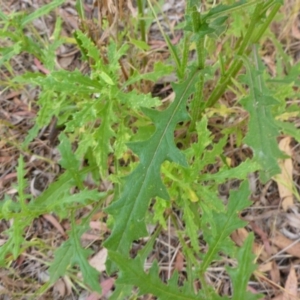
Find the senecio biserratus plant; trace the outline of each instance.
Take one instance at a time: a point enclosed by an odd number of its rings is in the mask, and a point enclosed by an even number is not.
[[[0,36],[13,41],[13,45],[2,52],[1,64],[6,68],[13,56],[26,52],[40,60],[49,74],[27,72],[10,80],[10,88],[28,85],[40,87],[38,102],[39,111],[34,124],[21,147],[26,150],[41,128],[48,125],[54,117],[60,129],[58,149],[61,157],[59,163],[64,172],[37,197],[25,193],[27,184],[22,155],[18,162],[18,195],[16,200],[6,196],[1,205],[1,219],[15,221],[5,233],[7,240],[0,250],[1,265],[6,268],[21,254],[34,245],[32,241],[25,239],[24,231],[35,219],[44,214],[55,213],[59,219],[69,219],[71,223],[68,238],[54,251],[54,255],[48,263],[50,278],[35,295],[41,294],[63,276],[71,276],[76,282],[75,267],[79,267],[83,280],[81,286],[100,293],[99,272],[89,264],[88,259],[93,252],[90,248],[84,249],[79,239],[88,228],[91,217],[101,209],[111,230],[100,245],[107,250],[106,275],[116,276],[115,288],[109,299],[126,299],[138,291],[138,295],[151,294],[158,299],[260,299],[261,295],[250,292],[247,288],[251,277],[255,280],[255,256],[252,252],[253,234],[249,234],[241,247],[236,246],[230,236],[234,231],[247,225],[239,216],[240,212],[251,205],[248,174],[256,172],[263,184],[280,172],[277,160],[284,157],[278,147],[277,138],[282,131],[298,139],[297,127],[279,117],[286,111],[285,95],[278,93],[279,84],[293,98],[291,83],[298,81],[295,68],[287,68],[288,75],[279,73],[275,79],[270,76],[259,56],[259,43],[264,35],[272,35],[269,26],[283,3],[277,0],[225,1],[221,4],[200,6],[199,1],[188,0],[184,20],[177,26],[183,35],[179,43],[174,46],[158,21],[159,5],[149,1],[137,0],[139,16],[129,18],[135,32],[126,29],[107,39],[105,45],[99,45],[89,33],[89,23],[85,18],[82,1],[77,1],[76,6],[82,25],[71,40],[61,36],[62,20],[57,18],[53,34],[46,48],[37,36],[25,34],[32,21],[47,14],[65,2],[56,0],[29,14],[16,13],[8,16],[1,12],[2,27]],[[145,270],[144,264],[154,249],[156,239],[168,225],[176,229],[176,239],[185,262],[183,270],[173,271],[164,281],[157,261],[152,261],[150,269]],[[236,92],[236,104],[249,115],[235,127],[220,129],[217,136],[207,124],[214,111],[221,111],[220,100],[229,87]],[[149,50],[147,36],[151,23],[156,20],[171,56],[164,62],[156,61],[151,72],[144,72]],[[77,69],[70,71],[58,68],[55,62],[57,48],[70,41],[80,49],[82,61],[89,65],[89,70],[85,75]],[[171,84],[175,97],[169,104],[164,104],[148,92],[144,93],[140,87],[169,74],[175,74],[176,82]],[[247,146],[253,155],[232,168],[224,152],[230,134],[237,136],[236,147]],[[208,268],[219,263],[226,267],[224,271],[231,280],[230,296],[221,294],[207,276]],[[219,197],[218,186],[235,179],[239,187],[231,191],[226,202]],[[89,175],[95,182],[108,181],[113,183],[113,189],[99,192],[99,188],[87,188],[85,183]],[[93,208],[80,222],[76,222],[76,212],[88,205]],[[217,57],[215,52],[218,39],[224,41],[222,50]],[[108,17],[102,25],[108,29],[110,25]],[[217,165],[214,172],[209,172],[209,166]],[[229,266],[227,257],[236,262]],[[139,241],[139,250],[132,246]],[[214,56],[215,64],[208,62]],[[137,60],[141,52],[144,59]],[[173,135],[180,130],[181,136]]]

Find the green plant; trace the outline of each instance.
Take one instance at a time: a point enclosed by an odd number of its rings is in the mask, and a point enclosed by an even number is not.
[[[7,196],[1,204],[1,219],[14,220],[13,226],[6,233],[8,242],[1,248],[0,259],[2,266],[7,266],[31,245],[23,236],[24,229],[39,215],[54,212],[61,218],[70,218],[72,224],[69,237],[55,252],[49,269],[50,279],[47,288],[60,277],[71,271],[73,265],[80,266],[86,286],[99,292],[98,273],[87,263],[91,251],[80,246],[80,237],[87,229],[90,218],[96,210],[105,209],[112,232],[103,244],[108,250],[107,273],[118,272],[116,287],[111,299],[123,299],[130,294],[133,286],[137,287],[140,293],[152,294],[161,299],[230,299],[221,295],[207,283],[205,275],[210,265],[227,257],[237,260],[235,266],[225,266],[232,281],[232,299],[257,299],[261,297],[246,291],[248,282],[255,269],[254,256],[251,252],[253,234],[248,237],[240,249],[229,238],[234,231],[246,225],[239,217],[240,212],[251,205],[247,174],[259,171],[261,181],[266,182],[280,171],[276,161],[283,157],[276,140],[281,131],[291,133],[296,139],[300,137],[293,125],[280,119],[287,106],[283,95],[278,95],[274,83],[279,81],[283,73],[272,79],[261,62],[257,45],[281,6],[281,1],[228,1],[199,13],[198,1],[189,0],[187,6],[182,43],[174,47],[167,35],[162,32],[175,65],[156,62],[151,72],[145,73],[132,65],[127,79],[124,75],[123,62],[132,51],[144,54],[145,49],[139,44],[126,40],[121,47],[120,41],[111,39],[106,46],[104,55],[84,31],[76,31],[75,38],[84,60],[90,65],[90,75],[84,75],[78,69],[72,72],[56,68],[53,63],[56,48],[63,42],[60,38],[61,23],[58,18],[53,42],[46,52],[36,45],[37,41],[29,40],[23,32],[24,27],[33,19],[64,2],[56,1],[28,17],[17,14],[10,17],[0,14],[4,25],[0,35],[16,42],[13,46],[1,49],[2,57],[0,62],[9,69],[9,59],[24,50],[39,58],[49,70],[49,74],[26,73],[11,80],[10,85],[31,84],[41,88],[38,103],[40,109],[34,126],[22,146],[25,150],[40,129],[48,124],[54,115],[64,128],[59,137],[60,165],[66,171],[36,199],[23,193],[26,187],[23,158],[18,161],[18,197],[15,201]],[[160,223],[160,230],[166,227],[167,218],[178,231],[178,237],[186,263],[187,279],[179,286],[179,275],[175,271],[166,284],[159,278],[159,266],[155,261],[149,271],[145,273],[143,265],[153,247],[156,232],[134,258],[130,258],[132,242],[148,235],[147,225]],[[237,127],[220,128],[221,138],[208,128],[209,116],[222,108],[217,102],[229,87],[239,96],[235,105],[241,104],[248,113],[247,134],[243,132],[245,122],[238,122]],[[171,84],[176,98],[166,107],[149,93],[142,93],[141,84],[149,81],[156,82],[161,76],[175,72],[178,82]],[[212,56],[208,47],[226,32],[240,18],[240,14],[248,15],[244,26],[234,32],[237,36],[232,37],[233,52],[221,52],[214,66],[206,65],[206,58]],[[229,135],[235,135],[239,146],[244,143],[253,150],[253,155],[234,167],[230,165],[224,152]],[[115,184],[112,192],[100,192],[96,189],[90,190],[83,184],[88,174],[92,174],[94,181],[109,180]],[[218,185],[234,179],[239,181],[239,188],[231,192],[227,204],[218,197]],[[74,213],[89,203],[94,210],[76,227]],[[295,68],[279,84],[290,92],[289,97],[294,97],[290,83],[297,80]],[[146,42],[146,26],[143,18],[140,23],[142,41]],[[195,46],[197,59],[190,61],[191,44]],[[148,5],[156,19],[158,9],[148,0]],[[105,208],[104,200],[113,193],[113,202]],[[143,2],[138,0],[140,17],[144,18]],[[6,29],[11,25],[20,35],[8,34]],[[180,211],[184,226],[179,225],[175,210]],[[108,158],[112,158],[114,170],[110,175]],[[209,96],[206,88],[209,83],[214,86]],[[208,171],[211,164],[216,166],[215,172]],[[217,69],[221,73],[218,78],[214,75]],[[72,142],[77,142],[76,151],[72,147]],[[144,58],[139,66],[144,66],[147,62]],[[69,192],[72,186],[76,193]],[[181,130],[181,135],[173,136]]]

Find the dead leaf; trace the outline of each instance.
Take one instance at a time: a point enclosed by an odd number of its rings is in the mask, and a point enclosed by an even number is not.
[[[134,18],[136,18],[138,16],[138,12],[136,8],[134,8],[131,0],[128,0],[127,2],[127,6],[131,13]]]
[[[280,283],[280,272],[278,267],[275,261],[273,261],[271,265],[270,276],[272,281],[278,284]]]
[[[294,267],[291,267],[290,272],[287,279],[285,284],[285,288],[282,299],[285,300],[296,300],[300,298],[297,298],[297,294],[298,282],[296,273]]]
[[[53,287],[53,292],[54,294],[58,294],[61,297],[65,297],[66,295],[67,290],[65,284],[65,282],[60,278],[61,279],[57,280]]]
[[[271,299],[273,300],[283,300],[283,295],[281,294],[277,296],[273,298]]]
[[[58,62],[61,68],[66,69],[68,68],[66,67],[69,67],[73,61],[75,57],[74,55],[69,55],[71,56],[66,56],[58,58]]]
[[[81,237],[82,240],[95,241],[103,239],[98,235],[94,234],[84,233]]]
[[[271,271],[272,267],[272,263],[270,260],[269,262],[261,264],[258,266],[258,271],[263,273]]]
[[[67,237],[65,232],[63,228],[60,224],[56,219],[55,217],[49,214],[45,214],[44,213],[43,218],[46,220],[56,228],[65,238]]]
[[[107,279],[102,282],[101,283],[102,292],[102,296],[105,296],[112,288],[114,284],[114,278],[109,278]]]
[[[183,270],[184,266],[184,257],[180,251],[179,251],[176,256],[175,262],[174,269],[180,272]]]
[[[298,27],[298,17],[293,24],[292,28],[292,32],[291,32],[293,37],[299,40],[300,40],[300,31]]]
[[[107,256],[107,249],[105,248],[103,248],[95,255],[89,260],[90,265],[100,272],[105,271],[106,269],[105,264]]]
[[[254,221],[251,221],[250,224],[254,232],[259,235],[264,245],[264,248],[267,254],[270,256],[272,255],[272,249],[270,245],[269,240],[267,233],[262,230]]]
[[[300,258],[300,242],[294,243],[296,242],[289,239],[284,236],[279,232],[276,232],[274,237],[272,239],[272,243],[281,249],[293,256]]]
[[[108,230],[106,223],[99,221],[90,221],[90,228],[96,230],[100,231],[102,234],[107,232]]]
[[[300,229],[300,213],[298,213],[298,210],[296,206],[295,206],[291,208],[291,213],[288,213],[286,216],[288,223],[291,227],[293,227],[297,229]],[[297,233],[296,235],[298,235]]]
[[[38,70],[47,75],[51,72],[43,66],[40,61],[36,58],[34,58],[34,63]]]
[[[86,298],[84,299],[87,300],[101,300],[101,297],[103,297],[99,294],[95,292],[94,292],[91,294]]]
[[[231,239],[240,247],[241,247],[248,236],[249,235],[248,231],[244,228],[239,228],[231,234]],[[258,257],[262,256],[261,255],[265,258],[269,257],[268,256],[263,248],[263,246],[258,244],[257,242],[254,242],[252,249],[253,253]]]
[[[242,246],[248,235],[248,233],[246,229],[244,228],[240,228],[236,230],[231,234],[231,239],[240,247]]]
[[[99,300],[103,299],[103,297],[112,289],[115,280],[113,278],[109,278],[101,282],[102,293],[101,295],[95,292],[89,295],[86,299],[87,300]]]
[[[293,206],[293,180],[292,176],[293,172],[293,166],[291,157],[286,159],[282,160],[279,161],[279,165],[281,169],[281,174],[276,175],[274,179],[275,179],[276,183],[277,181],[279,193],[282,200],[282,206],[285,212],[289,207]],[[290,146],[291,137],[285,137],[280,141],[279,145],[279,149],[285,153],[289,156],[291,156],[292,152]]]
[[[62,18],[63,19],[65,23],[70,25],[72,29],[77,30],[78,30],[78,23],[77,19],[75,15],[74,16],[71,14],[67,12],[63,9],[59,9],[59,13]]]

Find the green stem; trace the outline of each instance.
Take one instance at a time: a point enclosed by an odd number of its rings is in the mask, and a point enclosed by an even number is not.
[[[146,34],[144,14],[144,9],[143,0],[137,0],[138,11],[139,15],[139,23],[141,35],[141,40],[146,43]],[[147,62],[147,61],[146,57],[143,57],[142,62],[143,66],[146,66]]]
[[[282,4],[278,3],[276,4],[275,4],[272,10],[268,16],[265,22],[261,27],[257,33],[253,41],[255,43],[257,43],[260,39],[264,33],[265,31],[269,26],[271,22],[279,10]]]
[[[261,17],[261,11],[263,11],[265,6],[262,4],[258,4],[255,9],[253,15],[254,17],[251,22],[247,31],[246,35],[237,52],[237,56],[233,62],[227,73],[221,78],[218,84],[210,96],[206,103],[205,108],[213,106],[219,99],[223,94],[230,83],[231,82],[231,78],[235,77],[241,68],[244,63],[237,57],[244,53],[250,42],[257,43],[263,34],[270,24],[272,20],[280,8],[281,4],[275,4],[272,10],[268,16],[265,22],[258,31],[252,41],[251,38],[259,20]],[[246,51],[247,56],[251,51],[250,50]]]
[[[188,131],[192,132],[195,128],[196,121],[200,120],[203,103],[204,74],[201,71],[199,78],[199,80],[196,86],[196,89],[193,100],[191,104],[191,113],[192,121]],[[188,6],[188,10],[192,17],[192,22],[193,34],[196,36],[202,24],[201,15],[197,9],[196,5],[191,5],[192,1],[189,1]],[[197,61],[197,66],[199,70],[203,70],[205,65],[205,49],[204,51],[205,38],[201,37],[196,43]]]
[[[141,40],[144,42],[146,42],[146,35],[145,24],[144,13],[143,0],[137,0],[138,11],[140,20],[139,21],[140,28],[141,34]]]

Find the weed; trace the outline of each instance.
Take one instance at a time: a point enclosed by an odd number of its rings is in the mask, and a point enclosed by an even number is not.
[[[131,35],[132,28],[124,26],[123,32],[116,30],[113,14],[103,16],[101,25],[86,19],[81,1],[77,1],[77,8],[81,21],[81,30],[76,30],[72,43],[76,43],[81,52],[81,58],[88,68],[86,74],[76,69],[72,71],[55,66],[55,50],[71,40],[61,37],[62,21],[57,19],[51,41],[46,41],[25,34],[32,21],[61,5],[65,1],[54,1],[29,15],[17,13],[6,15],[1,11],[2,28],[0,34],[10,44],[1,49],[0,65],[10,71],[10,59],[25,51],[38,59],[47,70],[47,74],[29,72],[12,77],[5,88],[28,85],[38,87],[40,91],[37,103],[39,110],[35,123],[21,146],[25,153],[30,152],[29,146],[40,130],[55,118],[57,126],[61,126],[58,149],[61,157],[59,163],[63,171],[53,183],[37,197],[25,193],[27,185],[24,158],[20,156],[17,169],[18,178],[17,195],[14,199],[7,195],[1,203],[1,219],[14,221],[12,225],[4,234],[6,241],[0,252],[0,264],[6,268],[32,245],[24,236],[24,231],[41,215],[54,213],[61,219],[71,220],[68,238],[57,248],[49,268],[50,279],[35,295],[44,292],[62,276],[71,275],[77,265],[81,270],[85,287],[101,293],[97,271],[88,262],[88,257],[94,252],[83,247],[79,238],[87,231],[92,216],[100,210],[105,212],[111,231],[102,245],[109,251],[106,266],[107,275],[117,272],[116,288],[110,299],[124,299],[131,295],[133,286],[139,289],[139,294],[152,294],[160,299],[229,299],[220,293],[208,278],[207,273],[212,264],[225,263],[225,269],[231,280],[231,299],[257,299],[261,297],[246,290],[255,269],[255,256],[252,252],[253,234],[249,234],[240,248],[229,237],[238,229],[247,225],[239,216],[242,211],[251,205],[248,175],[259,171],[259,179],[265,183],[280,172],[277,160],[285,157],[278,148],[277,139],[281,132],[287,132],[299,141],[299,133],[294,125],[282,117],[286,111],[295,112],[299,107],[286,107],[285,94],[280,95],[278,88],[290,91],[289,98],[295,97],[290,84],[297,82],[298,66],[291,67],[288,74],[281,73],[274,77],[269,75],[259,55],[260,51],[259,41],[264,35],[273,36],[267,29],[281,6],[281,1],[224,1],[225,4],[199,6],[197,1],[187,0],[185,20],[177,26],[183,35],[180,43],[175,46],[159,22],[159,4],[139,0],[138,5],[138,21],[133,19],[128,23],[136,25],[135,32]],[[156,238],[167,226],[168,221],[176,231],[175,235],[185,261],[185,276],[182,280],[182,268],[169,274],[164,283],[161,278],[159,265],[155,260],[148,271],[144,271],[144,264],[153,249]],[[151,62],[153,55],[147,43],[151,18],[156,19],[171,57],[169,66],[161,61]],[[165,105],[150,93],[153,86],[160,78],[173,73],[178,80],[171,85],[175,96],[172,102]],[[236,138],[235,147],[243,146],[254,153],[234,164],[225,152],[231,136]],[[232,180],[237,180],[237,186],[224,202],[218,192],[219,186]],[[99,184],[90,189],[86,183],[88,177],[92,177],[94,183],[109,181],[114,184],[112,190],[100,191]],[[236,120],[235,124],[210,124],[210,119],[220,115]],[[220,101],[225,92],[231,90],[238,96],[231,105]],[[93,208],[78,224],[75,213],[88,205]],[[139,251],[133,249],[133,243],[150,235]],[[149,224],[157,228],[153,234],[149,234]],[[98,44],[96,31],[103,34]],[[213,48],[222,45],[217,56]],[[241,110],[245,117],[239,118]],[[136,39],[139,31],[141,40]]]

